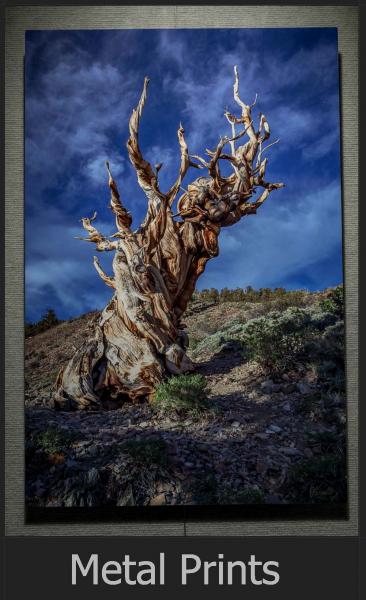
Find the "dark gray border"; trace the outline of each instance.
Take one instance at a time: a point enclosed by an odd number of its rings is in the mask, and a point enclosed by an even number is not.
[[[357,534],[358,520],[357,476],[358,472],[358,214],[358,144],[356,124],[358,117],[358,61],[357,30],[358,9],[354,7],[298,7],[296,11],[288,7],[250,7],[246,6],[214,7],[162,6],[110,7],[8,7],[6,17],[6,203],[5,263],[6,267],[6,453],[6,535],[127,535],[255,535],[348,535]],[[344,522],[333,521],[249,522],[183,523],[132,523],[56,525],[24,525],[23,470],[23,216],[23,70],[24,30],[29,29],[153,28],[204,27],[290,27],[319,26],[338,27],[340,52],[342,57],[342,80],[344,183],[344,218],[347,331],[348,413],[349,443],[350,519]]]

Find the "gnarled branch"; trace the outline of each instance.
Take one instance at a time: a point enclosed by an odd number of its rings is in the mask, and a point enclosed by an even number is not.
[[[109,240],[96,229],[91,223],[96,219],[97,215],[96,210],[91,218],[86,217],[81,219],[82,224],[84,228],[88,233],[89,237],[87,238],[80,237],[76,237],[76,239],[89,242],[96,243],[96,251],[109,251],[117,249],[117,243]]]
[[[108,184],[110,188],[111,192],[110,206],[112,211],[116,216],[116,225],[118,230],[123,233],[130,231],[130,227],[132,223],[132,217],[129,211],[126,210],[122,205],[116,182],[114,180],[111,173],[109,163],[110,162],[106,161],[106,166],[108,174]]]
[[[93,262],[94,266],[101,278],[109,287],[114,288],[116,287],[114,278],[111,277],[105,274],[105,273],[101,267],[97,257],[95,255],[93,258]]]

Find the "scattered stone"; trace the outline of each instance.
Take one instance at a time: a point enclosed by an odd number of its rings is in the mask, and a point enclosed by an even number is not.
[[[296,385],[298,391],[302,394],[306,395],[312,393],[312,388],[307,383],[303,382],[298,382]]]
[[[131,483],[129,483],[125,489],[123,493],[118,500],[116,504],[118,506],[134,506],[135,502],[133,493],[133,489]]]
[[[221,353],[205,348],[196,358],[197,370],[208,379],[209,410],[200,416],[154,414],[149,405],[124,403],[115,411],[54,412],[50,387],[64,361],[82,342],[84,332],[78,319],[73,326],[66,322],[57,329],[27,339],[26,434],[29,441],[26,448],[27,473],[26,492],[27,503],[39,506],[109,506],[185,504],[196,501],[192,489],[197,483],[214,482],[220,490],[227,488],[236,493],[257,486],[263,494],[267,504],[279,504],[288,502],[286,474],[298,460],[322,456],[324,446],[315,435],[313,443],[307,434],[333,433],[337,436],[345,424],[345,399],[342,391],[329,392],[319,379],[317,373],[300,360],[278,379],[273,375],[262,376],[264,372],[258,364],[245,361],[241,354],[234,354],[227,345]],[[261,316],[261,304],[226,302],[203,311],[198,328],[194,319],[188,317],[188,331],[195,331],[200,341],[208,337],[206,327],[212,328],[213,338],[218,327],[230,325],[241,312],[240,329],[247,320]],[[122,451],[122,443],[128,441],[146,442],[158,436],[167,446],[161,462],[158,455],[156,464],[150,464],[149,457],[140,460],[137,452],[135,458]],[[65,461],[57,454],[38,449],[37,435],[48,428],[60,430],[70,442],[61,446]],[[320,392],[314,411],[296,410],[316,392]],[[66,358],[57,357],[52,348],[55,334]],[[29,364],[40,350],[44,350],[46,358],[36,367]]]
[[[161,493],[151,499],[149,504],[153,506],[157,506],[166,504],[166,500],[165,495],[164,493]]]
[[[258,458],[256,464],[256,469],[257,473],[263,474],[267,469],[267,465],[265,461],[260,458]]]
[[[283,430],[282,429],[280,426],[273,424],[269,426],[269,430],[275,433],[279,433]]]
[[[289,394],[293,393],[297,390],[297,386],[293,383],[290,383],[283,385],[282,388],[284,392],[284,393]]]
[[[272,393],[274,390],[275,383],[271,380],[266,380],[261,383],[261,386],[260,386],[263,392],[263,393],[268,394]]]
[[[281,497],[275,494],[271,494],[267,496],[266,500],[266,504],[281,504],[282,502]]]
[[[86,475],[86,480],[88,484],[92,486],[96,486],[98,483],[100,479],[100,476],[98,470],[95,468],[93,468],[89,470]]]
[[[254,437],[262,441],[268,440],[269,435],[267,434],[269,433],[256,433]]]
[[[278,449],[284,454],[288,456],[297,456],[301,455],[301,453],[298,449],[290,447],[282,447]]]

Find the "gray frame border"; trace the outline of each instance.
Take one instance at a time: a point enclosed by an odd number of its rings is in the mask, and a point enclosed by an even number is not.
[[[68,535],[98,536],[103,535],[223,535],[227,536],[316,535],[357,535],[358,531],[358,267],[358,88],[358,6],[314,6],[216,6],[82,6],[36,7],[21,6],[6,8],[5,56],[5,317],[5,535],[61,536]],[[155,523],[139,522],[25,525],[24,520],[24,412],[23,408],[24,388],[23,352],[24,348],[24,306],[23,207],[24,179],[23,160],[24,146],[23,99],[24,95],[23,78],[24,32],[29,29],[114,29],[143,28],[207,28],[257,27],[337,27],[342,66],[341,79],[344,226],[344,245],[347,333],[348,463],[349,487],[349,519],[345,521],[323,520],[305,521],[297,520],[287,521],[235,522],[221,521],[209,522],[185,521]]]

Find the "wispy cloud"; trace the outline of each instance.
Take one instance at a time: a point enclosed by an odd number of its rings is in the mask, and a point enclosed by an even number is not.
[[[221,134],[228,133],[228,125],[223,115],[225,108],[238,112],[232,96],[233,64],[239,65],[240,91],[244,100],[252,102],[257,91],[259,96],[254,115],[264,112],[269,119],[274,139],[280,136],[281,142],[270,151],[269,178],[286,182],[286,188],[274,194],[256,216],[247,218],[233,228],[222,230],[220,258],[210,262],[199,286],[274,285],[302,286],[306,281],[314,290],[335,283],[341,272],[338,85],[336,36],[334,30],[277,30],[239,30],[41,31],[27,33],[26,60],[26,174],[27,252],[26,259],[27,311],[29,318],[37,319],[51,302],[62,317],[102,306],[110,294],[92,267],[93,246],[73,239],[81,233],[77,220],[98,210],[99,229],[110,235],[115,228],[108,205],[109,194],[104,162],[109,159],[124,202],[134,215],[134,227],[139,225],[146,209],[146,199],[136,183],[136,177],[128,158],[125,145],[128,135],[128,118],[139,97],[144,76],[150,75],[151,84],[141,126],[141,146],[148,160],[165,163],[159,174],[162,189],[167,189],[175,179],[179,168],[179,153],[176,133],[179,121],[183,121],[190,152],[203,154],[206,147],[213,148]],[[110,268],[110,254],[102,257],[106,270]],[[193,169],[186,179],[191,180],[198,175]]]

